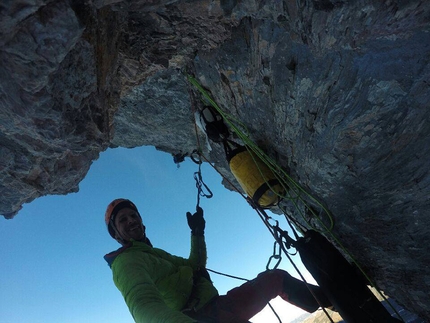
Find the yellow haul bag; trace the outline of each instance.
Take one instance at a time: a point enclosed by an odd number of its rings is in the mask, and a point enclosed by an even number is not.
[[[231,172],[247,195],[256,203],[261,207],[265,208],[276,205],[279,201],[280,197],[285,194],[284,189],[268,166],[257,156],[253,152],[249,151],[243,146],[242,146],[231,151],[228,155],[228,159]]]

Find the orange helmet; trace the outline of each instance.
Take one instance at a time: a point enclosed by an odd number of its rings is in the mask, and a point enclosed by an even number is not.
[[[105,222],[107,226],[110,235],[115,239],[115,233],[114,222],[116,214],[122,209],[127,207],[128,208],[132,209],[138,212],[137,208],[134,203],[127,199],[121,198],[112,201],[108,206],[105,215]]]

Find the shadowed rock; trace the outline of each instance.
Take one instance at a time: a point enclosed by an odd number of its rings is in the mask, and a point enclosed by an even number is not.
[[[430,284],[429,193],[430,116],[428,112],[430,69],[430,4],[425,1],[348,2],[344,1],[254,1],[100,1],[91,2],[71,1],[15,1],[0,6],[0,212],[11,219],[23,204],[46,194],[65,194],[78,190],[78,184],[85,176],[93,160],[108,147],[152,145],[169,153],[192,152],[197,146],[192,111],[202,105],[199,94],[186,80],[184,73],[192,73],[225,111],[243,122],[249,130],[250,137],[290,172],[292,177],[327,206],[335,221],[334,232],[384,291],[407,308],[425,318],[430,318],[430,301],[427,288]],[[210,153],[204,145],[204,153],[227,174],[227,165],[220,145],[213,144]]]

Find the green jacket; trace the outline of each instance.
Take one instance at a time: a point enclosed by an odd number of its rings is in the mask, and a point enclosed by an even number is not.
[[[199,268],[204,268],[206,264],[206,248],[204,237],[191,236],[191,251],[188,259],[172,255],[160,249],[154,248],[143,242],[133,241],[128,245],[117,250],[104,257],[112,269],[114,283],[121,292],[135,321],[139,323],[186,323],[195,321],[180,311],[191,307],[197,310],[204,306],[214,297],[219,294],[210,281],[198,274]]]

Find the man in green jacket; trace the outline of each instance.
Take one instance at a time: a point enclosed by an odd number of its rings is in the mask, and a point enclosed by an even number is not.
[[[193,322],[222,323],[244,323],[264,308],[267,302],[279,295],[285,300],[309,312],[315,311],[320,305],[326,307],[331,305],[318,286],[308,285],[294,278],[284,271],[276,269],[262,273],[252,280],[230,291],[225,295],[219,296],[205,268],[206,262],[206,247],[204,237],[205,221],[200,207],[195,214],[187,213],[187,218],[191,231],[191,251],[188,259],[172,255],[160,249],[154,248],[146,235],[142,219],[134,203],[126,199],[116,199],[109,204],[104,218],[110,235],[123,246],[118,250],[107,254],[105,258],[112,270],[114,283],[121,292],[136,323],[189,323]]]

